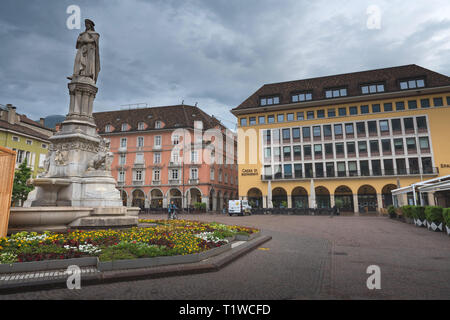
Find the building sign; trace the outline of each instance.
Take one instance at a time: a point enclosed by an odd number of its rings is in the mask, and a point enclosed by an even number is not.
[[[441,164],[441,168],[443,169],[444,168],[450,168],[450,164]]]
[[[258,174],[258,169],[242,169],[241,174],[241,176],[257,176]]]

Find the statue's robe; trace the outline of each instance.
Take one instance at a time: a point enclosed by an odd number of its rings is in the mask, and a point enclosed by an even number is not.
[[[78,49],[75,60],[74,69],[74,75],[80,76],[84,76],[92,78],[96,83],[100,69],[99,46],[99,34],[93,31],[85,31],[79,35],[77,41],[76,45],[76,49]]]

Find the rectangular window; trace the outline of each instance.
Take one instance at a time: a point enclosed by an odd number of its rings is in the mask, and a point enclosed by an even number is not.
[[[365,122],[357,122],[356,125],[357,132],[358,136],[365,136],[366,134]]]
[[[317,118],[325,118],[325,110],[318,110],[317,113]]]
[[[392,103],[384,103],[384,112],[388,112],[393,111],[393,108]]]
[[[272,97],[265,97],[260,99],[260,104],[261,106],[270,105],[279,104],[280,100],[278,96],[274,96]]]
[[[337,162],[337,167],[338,175],[339,177],[343,177],[346,176],[346,167],[345,162]]]
[[[161,155],[158,151],[157,153],[154,153],[154,164],[160,164],[161,162]]]
[[[346,134],[354,134],[354,128],[352,123],[347,123],[346,125],[345,123],[345,128]]]
[[[381,141],[383,154],[390,154],[392,153],[391,146],[391,140],[389,139],[384,139]]]
[[[329,109],[328,112],[328,117],[336,117],[336,113],[335,109]]]
[[[119,171],[118,174],[118,182],[123,183],[125,182],[125,171]]]
[[[407,170],[406,169],[406,163],[405,159],[396,159],[397,174],[406,174]]]
[[[381,161],[379,160],[374,160],[370,161],[372,162],[372,171],[373,175],[380,176],[381,174]]]
[[[160,136],[155,136],[155,147],[161,147],[162,139],[162,137]]]
[[[259,124],[265,124],[265,116],[259,116],[258,119]]]
[[[358,144],[358,150],[360,158],[362,156],[367,156],[367,142],[365,141],[359,141]]]
[[[128,124],[124,123],[123,123],[121,127],[121,131],[127,131],[128,127]]]
[[[271,130],[265,130],[264,133],[264,140],[266,145],[270,145],[271,143]]]
[[[153,171],[153,181],[157,181],[156,182],[160,181],[160,170],[156,170],[158,169],[154,170]]]
[[[334,130],[335,136],[338,136],[343,134],[343,129],[342,124],[335,124],[334,126]]]
[[[287,121],[294,121],[295,120],[294,117],[294,113],[288,113],[287,116]]]
[[[322,158],[322,145],[320,144],[315,144],[314,147],[314,152],[315,158]]]
[[[368,114],[369,112],[369,106],[367,105],[364,105],[360,106],[361,110],[361,114]]]
[[[144,145],[144,137],[138,137],[137,140],[137,147],[143,147]]]
[[[327,157],[328,158],[332,158],[333,156],[333,144],[329,143],[330,144],[325,144],[325,153]]]
[[[423,173],[425,174],[429,174],[433,173],[433,171],[432,162],[430,157],[425,157],[427,158],[422,158],[422,163]]]
[[[409,164],[409,168],[410,174],[418,174],[419,172],[419,163],[418,158],[409,158],[408,160]]]
[[[282,123],[280,122],[284,122],[284,114],[278,114],[277,117],[277,122]]]
[[[349,161],[348,164],[349,175],[352,176],[357,176],[357,162],[355,161]]]
[[[284,178],[292,178],[292,165],[290,164],[284,164]]]
[[[440,98],[433,98],[434,106],[437,107],[442,107],[443,105],[443,98],[439,97]]]
[[[303,138],[305,139],[309,139],[311,137],[310,128],[311,127],[304,127],[302,128]]]
[[[383,161],[384,165],[384,169],[385,175],[394,175],[394,171],[393,160],[391,159],[384,159]]]
[[[344,106],[343,108],[339,108],[338,111],[339,116],[346,116],[347,114],[347,110]]]
[[[299,142],[300,140],[300,128],[293,128],[292,131],[292,136],[294,141]]]
[[[313,129],[313,136],[316,138],[320,138],[321,136],[321,127],[319,126],[314,126]]]
[[[391,122],[392,129],[394,133],[401,133],[402,130],[401,125],[401,119],[392,119]]]
[[[417,149],[416,144],[416,139],[414,138],[406,138],[406,142],[408,153],[415,153]]]
[[[265,179],[272,179],[272,167],[270,166],[264,166],[264,173]]]
[[[371,156],[378,155],[379,155],[379,145],[378,140],[372,140],[369,142],[370,148]]]
[[[406,90],[410,89],[421,88],[425,87],[425,81],[422,79],[413,79],[411,80],[406,80],[400,81],[399,85],[401,90]]]
[[[339,89],[330,89],[325,91],[325,97],[328,98],[335,98],[347,96],[347,89],[345,88],[341,88]]]
[[[422,99],[420,100],[421,104],[421,108],[429,108],[430,106],[430,100],[428,99]]]
[[[270,146],[269,148],[265,147],[267,148],[264,148],[264,155],[265,161],[269,162],[271,159],[271,150]]]
[[[357,115],[358,113],[358,108],[355,106],[351,106],[350,108],[349,106],[349,111],[350,115]]]
[[[372,107],[372,111],[373,113],[377,113],[381,112],[381,108],[380,104],[373,104]]]
[[[278,129],[274,129],[273,131],[272,129],[272,138],[273,144],[279,144],[280,142],[280,131]]]
[[[418,117],[416,118],[416,122],[418,130],[422,132],[427,131],[427,126],[426,117],[422,116],[423,117]]]
[[[256,117],[250,117],[249,120],[249,124],[252,125],[256,125]]]
[[[388,120],[380,120],[379,123],[380,128],[380,132],[383,134],[384,133],[389,133],[389,124]]]
[[[294,173],[296,178],[302,178],[302,164],[294,164]]]
[[[332,162],[328,162],[330,163],[326,163],[326,173],[327,177],[335,177],[335,170],[334,163]]]
[[[419,137],[419,141],[420,149],[423,151],[425,151],[429,150],[430,146],[429,147],[429,142],[428,137]]]
[[[312,156],[311,145],[305,145],[303,146],[304,150],[303,149],[305,159],[308,158],[310,159]]]
[[[190,173],[190,179],[194,180],[198,179],[198,168],[191,168]]]
[[[275,116],[273,115],[269,115],[268,118],[268,123],[270,124],[275,122]]]
[[[315,170],[316,176],[317,178],[321,178],[324,177],[324,170],[323,163],[316,163],[315,166]]]
[[[301,93],[292,95],[291,97],[291,101],[294,102],[299,102],[308,101],[312,100],[312,93],[310,92],[304,92],[306,93]]]
[[[377,127],[377,122],[375,121],[369,121],[368,124],[368,131],[370,136],[376,136],[378,134]]]
[[[360,161],[360,166],[361,176],[370,176],[369,161],[367,160],[363,160],[365,161]]]
[[[368,85],[365,85],[361,86],[361,90],[362,94],[369,94],[380,93],[385,91],[384,86],[384,84],[372,84]]]
[[[280,147],[275,147],[273,148],[274,160],[276,162],[280,162],[281,160],[281,151]]]
[[[398,101],[400,102],[396,102],[396,110],[398,111],[405,110],[405,106],[403,101]]]
[[[414,132],[414,123],[413,118],[404,118],[403,121],[404,119],[404,124],[405,130],[407,133],[410,132]]]
[[[134,173],[134,181],[142,181],[143,174],[142,176],[142,170],[135,170]]]
[[[415,100],[409,100],[408,103],[408,109],[417,109],[417,101]]]
[[[347,142],[347,154],[350,158],[350,156],[355,156],[356,153],[355,142]]]
[[[311,163],[306,163],[305,166],[305,177],[308,178],[312,178],[313,176],[313,168]]]
[[[314,111],[308,111],[307,114],[307,118],[308,120],[313,119],[314,119]]]
[[[135,163],[138,164],[143,164],[144,162],[144,154],[142,153],[138,153],[136,154]]]
[[[284,147],[283,148],[283,155],[284,161],[291,161],[291,148],[290,146],[286,146]]]
[[[125,165],[126,163],[126,154],[120,154],[119,159],[119,165]]]
[[[127,146],[127,138],[121,138],[120,143],[120,147],[122,148],[126,148]]]
[[[295,160],[301,160],[301,146],[293,146],[294,161]]]
[[[282,132],[283,138],[283,142],[290,142],[290,129],[283,129]]]
[[[345,154],[344,149],[344,143],[336,143],[335,146],[336,151],[336,155],[340,155],[343,156]]]
[[[404,139],[394,139],[394,147],[396,154],[402,154],[404,153],[403,140]]]
[[[304,119],[304,112],[297,112],[297,120],[299,121],[303,121]]]
[[[323,126],[324,136],[326,138],[331,138],[332,136],[332,130],[331,125],[325,125]]]

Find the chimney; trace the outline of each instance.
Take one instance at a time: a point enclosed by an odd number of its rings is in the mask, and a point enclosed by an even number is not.
[[[7,119],[8,123],[13,124],[15,124],[16,120],[16,107],[11,104],[8,104],[6,105],[8,114],[7,117]]]
[[[40,118],[39,122],[43,127],[45,124],[45,118]]]

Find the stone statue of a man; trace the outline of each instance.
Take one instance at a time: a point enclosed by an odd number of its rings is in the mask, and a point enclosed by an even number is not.
[[[92,79],[96,83],[100,69],[99,46],[99,34],[95,32],[94,26],[95,26],[94,22],[88,19],[85,19],[85,24],[86,30],[79,35],[77,41],[76,45],[76,49],[78,49],[75,59],[73,76],[67,79],[73,80],[82,79],[86,77]]]

